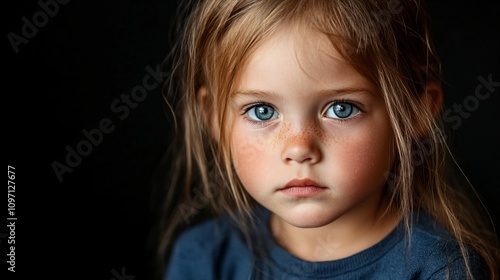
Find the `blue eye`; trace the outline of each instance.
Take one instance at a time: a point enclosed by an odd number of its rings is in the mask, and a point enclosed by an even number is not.
[[[335,102],[328,108],[325,114],[327,117],[335,119],[345,119],[353,116],[358,114],[360,112],[358,108],[355,106],[349,103],[345,102]]]
[[[262,104],[258,104],[251,107],[247,110],[247,113],[248,117],[255,121],[266,121],[277,117],[278,115],[274,108],[268,105]]]

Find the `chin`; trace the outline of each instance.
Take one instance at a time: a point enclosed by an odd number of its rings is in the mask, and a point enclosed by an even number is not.
[[[297,207],[285,215],[279,217],[289,224],[296,227],[301,228],[316,228],[325,226],[331,223],[337,219],[337,218],[332,212],[325,209],[320,209],[309,207]]]

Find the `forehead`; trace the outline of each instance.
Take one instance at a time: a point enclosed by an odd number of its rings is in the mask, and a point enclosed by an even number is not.
[[[352,67],[333,46],[329,38],[324,34],[311,28],[297,25],[282,26],[260,44],[249,57],[242,69],[236,88],[240,90],[254,89],[254,87],[262,87],[262,90],[287,91],[287,87],[292,85],[298,90],[301,86],[314,86],[319,90],[326,90],[338,87],[350,87],[364,85],[370,82]]]

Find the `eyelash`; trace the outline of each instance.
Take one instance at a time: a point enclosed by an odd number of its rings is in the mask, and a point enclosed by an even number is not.
[[[345,103],[350,105],[357,109],[360,112],[354,116],[345,118],[334,118],[335,122],[336,121],[343,122],[351,121],[352,119],[356,118],[356,117],[359,113],[363,113],[363,111],[358,104],[358,103],[351,100],[345,99],[338,99],[327,104],[322,114],[322,116],[324,116],[328,110],[330,108],[334,105],[338,103]],[[333,118],[329,118],[332,119],[333,119]]]
[[[277,111],[273,105],[264,101],[261,101],[259,100],[255,102],[247,105],[243,107],[241,115],[244,116],[244,120],[248,122],[253,125],[258,126],[263,126],[270,120],[260,121],[256,121],[246,116],[250,110],[254,108],[255,107],[264,105],[267,106],[271,107],[276,111]]]
[[[277,111],[273,105],[264,101],[257,101],[247,105],[243,107],[241,115],[244,116],[244,120],[248,122],[253,125],[262,126],[272,120],[255,121],[246,116],[250,110],[257,106],[263,106],[261,105],[272,107],[276,111]],[[337,99],[327,104],[325,108],[322,113],[322,116],[324,116],[329,108],[334,105],[338,103],[346,103],[356,108],[361,114],[363,111],[357,103],[351,100],[345,99]],[[342,118],[329,118],[336,121],[341,122],[346,122],[356,117],[355,115],[354,117]]]

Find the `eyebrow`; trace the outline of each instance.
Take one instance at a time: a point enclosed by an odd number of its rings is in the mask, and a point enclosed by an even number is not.
[[[280,95],[278,93],[270,91],[256,90],[245,90],[241,91],[236,91],[231,94],[232,97],[237,97],[242,95],[245,96],[256,96],[278,98],[280,98]]]
[[[331,95],[354,94],[360,94],[364,93],[374,95],[375,93],[366,88],[347,87],[349,88],[333,89],[329,89],[321,90],[312,94],[316,95]],[[248,96],[265,97],[277,99],[281,98],[280,94],[276,92],[260,90],[255,90],[251,89],[253,90],[248,90],[236,91],[231,95],[233,98],[239,96],[239,95]]]

